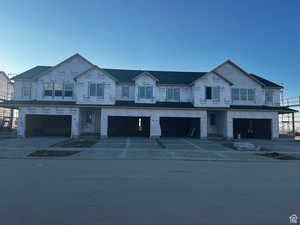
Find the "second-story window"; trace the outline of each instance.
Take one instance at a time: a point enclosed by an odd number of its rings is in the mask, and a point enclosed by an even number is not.
[[[67,83],[65,83],[64,86],[64,96],[67,97],[72,97],[73,95],[73,84]]]
[[[138,88],[138,97],[141,99],[152,99],[153,97],[153,87],[151,86],[148,87],[142,86]]]
[[[122,90],[122,98],[129,98],[129,86],[123,86],[121,92]]]
[[[169,101],[179,101],[180,99],[180,88],[166,88],[166,100]]]
[[[245,101],[247,101],[247,89],[242,88],[241,90],[240,88],[240,100]]]
[[[23,87],[22,89],[22,93],[23,97],[30,97],[31,93],[31,88],[29,87]]]
[[[255,89],[238,88],[232,88],[232,101],[244,101],[255,102]]]
[[[58,97],[63,95],[63,86],[61,82],[55,82],[54,85],[54,92],[55,96],[59,96]]]
[[[53,96],[53,82],[46,82],[44,85],[44,96]]]
[[[274,93],[273,90],[266,90],[265,93],[265,100],[266,104],[272,104],[273,102],[273,97]]]
[[[103,98],[104,96],[104,84],[100,83],[90,83],[89,86],[89,96]]]
[[[216,102],[220,101],[220,87],[208,87],[208,85],[205,89],[205,95],[207,100],[212,100]]]

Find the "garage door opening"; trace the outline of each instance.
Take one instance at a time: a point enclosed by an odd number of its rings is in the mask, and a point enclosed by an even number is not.
[[[64,115],[26,115],[26,123],[25,127],[26,131],[26,137],[45,136],[71,136],[71,126],[72,116]]]
[[[127,137],[131,136],[132,137],[149,137],[150,135],[150,117],[137,117],[117,116],[109,116],[108,119],[108,136],[112,136]]]
[[[161,132],[161,136],[166,137],[193,137],[200,138],[200,118],[195,118],[175,117],[161,117],[160,120]]]
[[[271,139],[272,134],[271,129],[271,119],[233,119],[233,126],[234,138],[238,138],[239,136],[242,138],[248,138],[267,139]]]

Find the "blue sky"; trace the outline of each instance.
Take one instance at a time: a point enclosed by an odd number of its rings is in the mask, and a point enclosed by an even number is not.
[[[231,0],[218,1],[212,0],[207,1],[195,0],[145,1],[141,0],[133,1],[128,0],[92,1],[49,1],[29,1],[0,0],[1,9],[0,18],[0,69],[10,73],[20,73],[36,65],[54,65],[77,52],[101,67],[110,68],[118,68],[164,70],[203,71],[210,70],[227,59],[230,59],[247,71],[261,75],[278,83],[284,83],[285,88],[285,94],[291,96],[300,95],[300,0],[279,1],[275,0],[266,1],[262,0],[241,1]]]

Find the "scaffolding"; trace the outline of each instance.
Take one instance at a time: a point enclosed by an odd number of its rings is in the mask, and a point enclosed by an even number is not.
[[[279,117],[279,130],[280,134],[283,138],[284,136],[289,137],[295,137],[296,139],[300,139],[300,96],[284,98],[283,93],[282,91],[281,96],[281,106],[286,106],[290,108],[298,111],[299,112],[284,114],[280,114]]]

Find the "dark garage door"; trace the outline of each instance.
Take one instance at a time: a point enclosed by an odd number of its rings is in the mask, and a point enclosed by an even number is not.
[[[26,135],[27,137],[40,136],[70,136],[71,134],[71,116],[63,115],[26,115]]]
[[[250,138],[267,139],[271,139],[271,119],[233,119],[233,126],[234,138],[238,138],[238,135],[240,132],[241,138]]]
[[[149,137],[150,135],[150,117],[137,117],[117,116],[109,116],[108,119],[108,136],[128,136]]]
[[[195,118],[175,117],[161,117],[160,120],[161,132],[161,136],[168,137],[195,137],[199,138],[200,136],[200,118]]]

